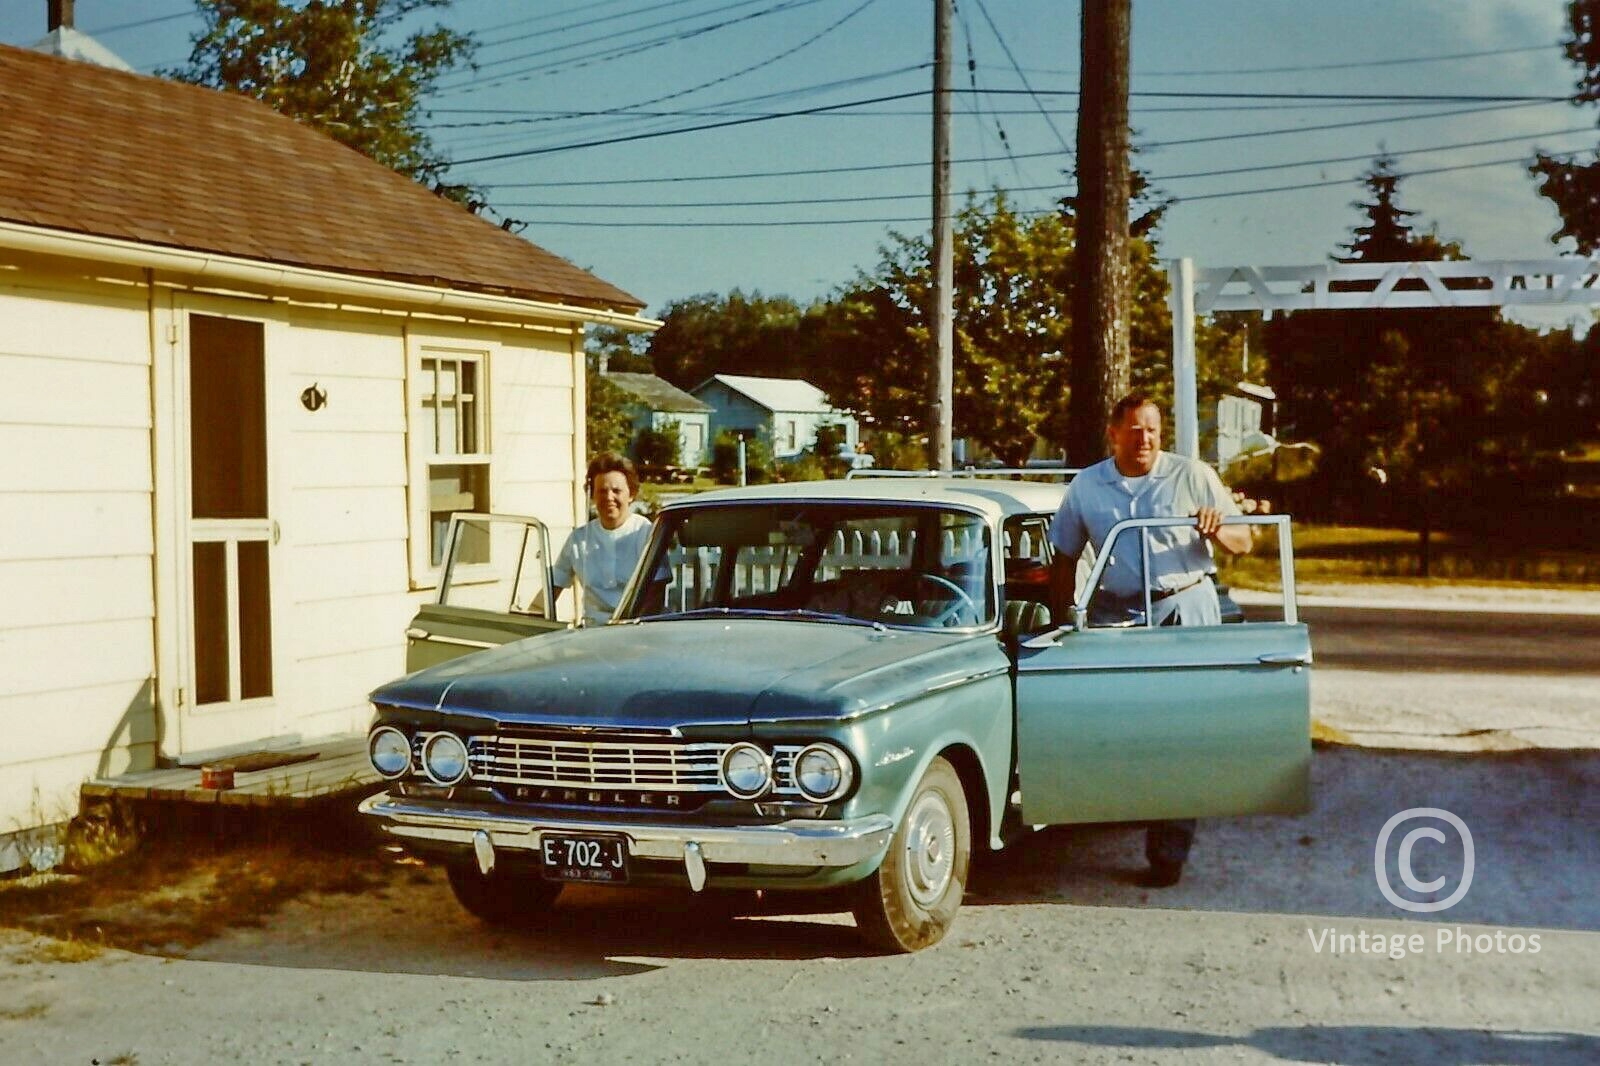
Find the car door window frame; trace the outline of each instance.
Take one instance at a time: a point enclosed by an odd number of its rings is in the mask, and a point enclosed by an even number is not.
[[[1274,526],[1278,532],[1280,579],[1283,602],[1283,623],[1294,624],[1298,622],[1295,588],[1293,547],[1290,515],[1239,515],[1223,517],[1223,525]],[[1191,517],[1168,517],[1127,518],[1113,526],[1104,539],[1104,546],[1113,546],[1124,532],[1137,529],[1140,542],[1140,560],[1144,599],[1144,623],[1133,628],[1150,628],[1152,602],[1149,569],[1150,552],[1149,529],[1193,526],[1195,519]],[[1063,628],[1074,631],[1087,629],[1090,607],[1095,596],[1101,592],[1101,581],[1113,555],[1111,551],[1105,550],[1098,553],[1085,585],[1086,594],[1082,602],[1073,605],[1070,623]]]

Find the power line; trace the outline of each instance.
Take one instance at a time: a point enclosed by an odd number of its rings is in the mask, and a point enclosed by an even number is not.
[[[874,98],[702,124],[596,140],[512,151],[456,160],[456,166],[548,154],[556,152],[606,146],[685,133],[698,132],[787,118],[813,115],[854,107],[927,96],[932,90],[923,89]],[[1562,98],[1526,100],[1522,98],[1510,98],[1519,102],[1407,116],[1389,116],[1379,119],[1369,119],[1152,142],[1141,146],[1147,149],[1341,129],[1515,108],[1566,101]]]
[[[614,31],[588,38],[486,62],[478,65],[479,70],[511,63],[523,62],[538,57],[617,39],[659,28],[695,20],[749,6],[763,0],[734,0],[720,6],[669,19]],[[592,24],[587,19],[570,25],[497,42],[503,44],[535,37],[541,37]],[[604,22],[635,15],[639,12],[626,12],[593,21]],[[669,3],[657,7],[675,6]]]
[[[556,152],[624,143],[684,133],[716,129],[786,118],[817,114],[846,107],[908,99],[927,95],[930,90],[918,90],[863,100],[736,119],[720,122],[622,136],[589,142],[520,150],[454,161],[456,166],[546,154]]]
[[[650,186],[677,182],[744,181],[763,178],[808,178],[822,174],[861,174],[889,170],[927,170],[928,159],[904,163],[869,163],[853,166],[815,166],[801,170],[763,170],[708,174],[673,174],[651,178],[602,178],[589,181],[511,181],[486,184],[487,189],[563,189],[567,187],[622,186]],[[1466,109],[1417,115],[1396,115],[1348,125],[1376,125],[1388,122],[1409,122],[1418,118],[1450,117],[1501,109],[1497,107],[1470,107]],[[1326,126],[1292,126],[1286,130],[1260,130],[1247,133],[1225,135],[1253,138],[1271,133],[1297,133],[1320,130]],[[1002,158],[991,155],[971,155],[949,161],[957,165],[1003,162]],[[1052,149],[1047,152],[1019,152],[1016,158],[1059,158],[1060,153]],[[1530,136],[1550,136],[1550,134],[1530,134]]]
[[[752,200],[649,202],[504,202],[499,206],[509,208],[546,207],[568,209],[658,209],[766,207],[879,202],[920,199],[926,194],[918,193]],[[1210,178],[1360,161],[1373,158],[1372,152],[1353,155],[1271,164],[1262,164],[1183,173],[1150,175],[1151,183]],[[1392,158],[1466,149],[1548,137],[1593,132],[1592,127],[1578,127],[1564,130],[1553,130],[1522,136],[1506,137],[1386,152]],[[1058,182],[1050,184],[1001,188],[994,190],[1008,194],[1069,190],[1069,185]]]
[[[1296,73],[1394,66],[1407,66],[1421,63],[1492,57],[1512,54],[1551,50],[1558,46],[1548,43],[1459,53],[1358,61],[1273,67],[1242,68],[1236,67],[1202,69],[1134,71],[1134,77],[1197,77],[1233,74],[1247,75]],[[1076,77],[1077,71],[1034,68],[1034,72]]]
[[[1010,64],[1024,86],[1026,91],[1033,99],[1048,127],[1056,138],[1064,153],[1071,155],[1073,150],[1068,144],[1044,109],[1038,93],[1034,91],[993,19],[990,15],[983,0],[975,0],[980,13],[986,22]]]
[[[197,14],[195,7],[191,6],[184,10],[166,15],[151,17],[95,29],[82,31],[86,34],[94,36],[104,36],[124,31],[182,19],[196,18]]]
[[[610,61],[691,39],[734,25],[813,4],[821,0],[783,0],[770,7],[702,26],[644,41],[603,50],[576,57],[570,57],[500,74],[484,80],[462,83],[444,87],[440,91],[472,92],[509,81],[526,79],[536,74],[549,74]],[[724,10],[747,5],[751,0],[741,1],[716,10]],[[545,51],[565,50],[575,46],[569,45]],[[610,36],[621,36],[638,29]],[[527,59],[528,54],[516,58]],[[546,54],[538,52],[531,55]]]

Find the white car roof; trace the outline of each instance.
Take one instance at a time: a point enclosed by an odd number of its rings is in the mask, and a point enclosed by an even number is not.
[[[663,507],[663,512],[709,504],[804,500],[877,502],[930,505],[951,504],[976,509],[997,520],[1016,514],[1053,513],[1059,505],[1065,488],[1060,484],[965,477],[919,477],[911,478],[863,478],[794,482],[714,490],[679,499]]]

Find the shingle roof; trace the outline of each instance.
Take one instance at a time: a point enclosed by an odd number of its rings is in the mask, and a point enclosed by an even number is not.
[[[832,413],[837,410],[827,403],[825,394],[815,386],[801,379],[784,379],[722,374],[717,374],[691,391],[698,393],[714,380],[741,393],[758,404],[772,411],[816,413]]]
[[[441,198],[409,179],[246,97],[0,45],[0,221],[294,266],[631,312],[644,305],[626,292]]]
[[[713,410],[709,405],[653,374],[610,372],[605,377],[624,391],[637,398],[652,410],[685,413],[704,413]]]

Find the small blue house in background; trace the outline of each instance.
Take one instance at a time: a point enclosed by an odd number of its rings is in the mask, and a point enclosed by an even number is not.
[[[643,430],[660,430],[672,423],[677,423],[679,442],[678,466],[695,467],[705,464],[712,436],[710,428],[713,411],[711,406],[655,375],[641,373],[605,372],[606,379],[628,395],[630,402],[623,408],[632,425],[634,439]]]
[[[819,428],[830,425],[842,426],[845,435],[843,449],[854,454],[859,444],[859,424],[854,417],[828,404],[822,391],[805,380],[716,374],[690,391],[694,396],[711,406],[710,430],[713,441],[724,430],[753,433],[770,443],[774,458],[791,458],[814,446]]]

